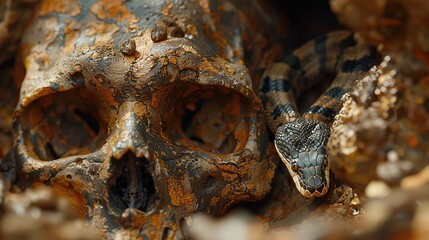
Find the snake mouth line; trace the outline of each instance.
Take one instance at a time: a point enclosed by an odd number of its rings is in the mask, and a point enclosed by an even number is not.
[[[149,167],[148,160],[144,158],[137,158],[133,153],[126,153],[120,160],[112,159],[116,174],[110,178],[107,193],[107,198],[108,206],[115,215],[119,215],[127,209],[130,208],[134,208],[144,212],[148,212],[156,199],[154,180],[148,170]]]
[[[297,185],[297,188],[302,195],[308,198],[321,197],[325,195],[328,192],[329,188],[329,182],[327,182],[326,185],[324,184],[320,186],[316,189],[310,187],[306,189],[303,187],[298,187]]]
[[[329,176],[329,171],[328,171],[325,182],[318,187],[316,188],[311,187],[307,186],[308,187],[302,187],[306,185],[304,185],[297,174],[292,170],[289,164],[285,164],[288,170],[288,171],[292,177],[293,181],[295,184],[297,190],[304,196],[308,198],[321,197],[325,195],[328,192],[330,183]]]
[[[316,189],[311,187],[307,187],[305,190],[306,195],[311,194],[308,196],[320,197],[327,193],[328,188],[327,186],[323,184]]]

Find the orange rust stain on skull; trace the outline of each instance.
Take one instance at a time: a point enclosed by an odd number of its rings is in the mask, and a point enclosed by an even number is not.
[[[238,151],[238,150],[243,148],[247,142],[249,137],[249,133],[248,124],[243,118],[237,125],[234,132],[234,138],[236,139],[237,143],[236,147],[235,147],[234,151]]]
[[[173,65],[177,65],[177,56],[172,56],[168,57],[168,59],[169,63]]]
[[[64,176],[60,176],[50,180],[55,193],[61,196],[63,196],[69,199],[72,207],[76,210],[76,212],[81,218],[85,217],[88,210],[87,204],[82,194],[85,187],[83,183],[79,183],[75,182],[72,185],[69,180]]]
[[[171,1],[170,3],[166,4],[166,5],[162,10],[162,14],[165,16],[167,16],[171,14],[171,12],[170,12],[174,5]]]
[[[152,218],[150,224],[149,222],[150,229],[148,233],[149,237],[149,239],[162,239],[160,238],[167,239],[172,239],[171,237],[174,236],[178,229],[177,230],[177,225],[172,224],[174,225],[169,224],[169,226],[168,226],[171,231],[170,237],[168,238],[164,235],[166,225],[165,221],[165,217],[161,214],[160,214],[155,217]]]
[[[158,90],[152,95],[151,104],[154,108],[158,108],[161,104],[165,104],[167,99],[166,98],[173,90],[174,92],[174,85],[169,85],[171,86],[168,86]],[[172,111],[175,109],[169,109]],[[186,94],[181,94],[184,95]]]
[[[150,215],[142,214],[139,212],[135,212],[135,214],[133,217],[133,221],[129,223],[131,225],[128,227],[133,228],[137,228],[143,226],[147,226],[149,225],[155,228],[159,226],[162,226],[163,221],[163,217],[162,212],[158,212]],[[152,238],[150,239],[154,239],[156,238]],[[132,210],[130,211],[135,211],[133,210]]]
[[[232,187],[232,184],[227,184],[223,189],[220,194],[220,197],[223,198],[228,198],[231,193],[233,185]]]
[[[228,74],[231,75],[235,74],[236,73],[236,69],[232,66],[231,65],[230,63],[226,61],[221,61],[224,59],[219,59],[220,66],[221,66],[223,71]]]
[[[252,182],[248,183],[246,185],[247,190],[250,191],[254,190],[256,187],[256,185]]]
[[[49,14],[50,13],[56,13],[67,14],[71,16],[75,16],[79,15],[82,9],[81,5],[79,4],[79,0],[57,1],[59,0],[44,0],[46,1],[42,1],[39,13],[41,16],[45,16]]]
[[[43,20],[44,25],[47,29],[43,30],[44,36],[44,40],[35,45],[27,43],[24,43],[21,47],[21,55],[24,59],[23,64],[26,70],[31,72],[30,68],[32,64],[34,68],[38,68],[40,69],[49,64],[50,60],[46,50],[47,46],[53,42],[58,36],[58,31],[59,31],[57,26],[59,25],[57,17],[50,17]]]
[[[219,73],[219,69],[216,68],[211,62],[206,59],[205,59],[199,64],[198,69],[201,72],[205,72],[213,74],[215,74]]]
[[[224,180],[231,182],[236,181],[238,178],[238,174],[232,174],[228,172],[222,172],[221,175],[222,176]]]
[[[79,23],[75,21],[65,20],[65,23],[66,25],[64,29],[65,39],[65,44],[63,49],[63,53],[66,55],[71,54],[75,49],[75,40],[79,37],[80,33],[80,25]]]
[[[115,24],[114,23],[106,24],[102,22],[97,21],[97,22],[90,23],[85,30],[85,33],[88,37],[95,36],[94,47],[105,46],[113,43],[113,36],[118,30],[119,32],[119,27]]]
[[[224,33],[216,30],[213,24],[207,23],[203,26],[204,31],[207,36],[216,46],[217,47],[219,56],[226,59],[230,59],[234,57],[234,52],[227,39],[225,38]],[[218,15],[213,15],[212,18],[213,20],[215,25],[219,25],[221,21],[220,16]]]
[[[131,12],[129,11],[127,7],[123,5],[124,1],[99,0],[98,2],[91,6],[90,10],[100,19],[106,19],[113,18],[122,23],[127,22],[129,27],[128,27],[130,31],[135,31],[139,29],[137,23],[139,18]]]
[[[41,87],[43,88],[39,88],[34,91],[33,91],[31,95],[27,93],[21,100],[21,105],[24,107],[28,106],[30,103],[36,99],[53,93],[52,89],[49,87]]]
[[[112,88],[107,88],[103,87],[103,84],[105,80],[106,82],[105,76],[101,74],[96,74],[96,75],[92,77],[92,78],[94,85],[95,88],[100,95],[103,96],[103,97],[107,104],[108,104],[115,107],[119,107],[119,103],[115,101],[114,95],[116,94],[116,89]]]
[[[212,206],[217,206],[215,205],[219,204],[220,200],[220,198],[215,196],[213,197],[212,198],[209,205]]]
[[[167,179],[169,195],[171,198],[171,203],[175,206],[179,206],[187,208],[191,207],[194,203],[194,197],[192,193],[185,190],[178,179],[169,178]]]
[[[193,37],[197,37],[199,34],[198,35],[198,30],[196,26],[197,25],[192,24],[188,24],[187,26],[186,24],[186,32],[193,36]]]
[[[241,169],[236,165],[232,163],[223,163],[225,164],[221,164],[217,165],[218,168],[224,172],[222,174],[235,175],[240,172],[238,171]],[[233,177],[235,178],[237,176]]]
[[[146,116],[147,114],[147,110],[146,105],[142,103],[137,101],[133,106],[135,107],[132,110],[137,116],[142,117]]]

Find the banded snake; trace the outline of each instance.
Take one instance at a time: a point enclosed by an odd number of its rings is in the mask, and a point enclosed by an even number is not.
[[[326,194],[329,188],[330,180],[330,163],[328,159],[328,154],[325,147],[329,136],[329,128],[335,116],[342,107],[341,97],[351,89],[355,81],[361,78],[375,65],[381,60],[375,48],[357,42],[353,33],[346,31],[336,31],[318,38],[305,44],[284,57],[281,61],[275,63],[268,67],[263,75],[259,90],[265,110],[265,118],[270,129],[275,135],[274,142],[278,154],[287,168],[299,192],[307,198],[320,197]],[[301,116],[296,103],[296,98],[309,88],[320,82],[321,76],[329,73],[336,76],[325,92]]]

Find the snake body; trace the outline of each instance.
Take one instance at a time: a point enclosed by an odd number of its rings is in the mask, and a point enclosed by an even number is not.
[[[379,62],[380,58],[375,48],[357,42],[353,33],[346,31],[336,31],[320,37],[307,43],[295,50],[267,68],[263,76],[260,86],[260,93],[265,109],[265,117],[269,128],[275,135],[274,141],[277,152],[288,170],[299,192],[307,198],[320,197],[326,194],[329,188],[330,180],[330,164],[325,146],[329,136],[329,128],[335,116],[342,107],[341,97],[350,90],[355,81],[363,77],[371,68]],[[325,92],[301,116],[296,103],[296,98],[310,87],[317,87],[322,75],[333,74],[335,78]]]

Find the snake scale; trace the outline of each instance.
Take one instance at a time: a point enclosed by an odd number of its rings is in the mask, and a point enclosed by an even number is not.
[[[326,194],[329,188],[330,180],[330,166],[326,146],[329,135],[329,128],[335,116],[342,107],[341,97],[350,90],[356,80],[361,79],[372,67],[380,62],[380,58],[375,48],[357,42],[353,33],[346,31],[335,31],[327,34],[305,44],[284,57],[279,61],[268,67],[263,75],[259,90],[265,110],[265,118],[270,129],[275,134],[274,141],[277,152],[288,170],[299,192],[307,198],[320,197]],[[301,115],[295,100],[304,92],[311,87],[318,87],[318,83],[327,73],[336,76],[326,91]]]

